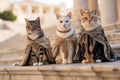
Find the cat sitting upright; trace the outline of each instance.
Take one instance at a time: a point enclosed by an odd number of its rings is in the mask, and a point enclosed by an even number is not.
[[[115,55],[111,48],[109,43],[104,33],[104,29],[103,29],[98,15],[96,11],[88,10],[80,9],[80,13],[81,15],[80,19],[82,26],[81,25],[82,30],[80,31],[79,36],[77,40],[77,43],[76,54],[74,58],[77,59],[83,63],[88,63],[101,62],[105,62],[118,60],[119,57]]]
[[[54,61],[52,57],[51,49],[49,40],[48,39],[44,34],[43,29],[42,31],[40,23],[40,19],[39,17],[35,20],[31,20],[25,19],[26,23],[27,35],[27,43],[28,41],[27,46],[27,48],[26,48],[24,56],[20,64],[19,65],[21,66],[34,65],[34,66],[46,64],[50,63],[54,63]]]
[[[76,43],[76,38],[77,40],[76,35],[76,34],[72,26],[71,13],[70,11],[66,16],[61,16],[60,14],[56,14],[57,22],[56,36],[54,45],[52,49],[53,55],[54,58],[57,64],[62,64],[60,63],[65,64],[69,63],[67,64],[73,63],[73,57],[75,53]]]

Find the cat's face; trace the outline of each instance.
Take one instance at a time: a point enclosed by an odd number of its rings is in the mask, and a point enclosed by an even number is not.
[[[60,14],[56,14],[57,22],[57,29],[61,31],[67,31],[71,29],[72,22],[71,17],[71,12],[70,12],[65,16],[61,16]]]
[[[40,18],[39,17],[35,20],[29,20],[25,18],[26,24],[26,28],[28,36],[29,37],[32,39],[35,39],[44,34],[43,33],[43,32],[41,28],[40,22]]]
[[[83,26],[94,25],[95,25],[99,23],[99,18],[95,11],[89,11],[91,10],[85,11],[87,10],[80,9],[81,16],[80,21],[81,19],[81,23]]]

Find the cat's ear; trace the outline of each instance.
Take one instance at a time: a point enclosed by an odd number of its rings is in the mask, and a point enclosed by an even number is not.
[[[29,24],[29,20],[26,18],[25,17],[26,24]]]
[[[70,11],[67,15],[71,20],[71,18],[72,15]]]
[[[61,16],[59,13],[56,13],[56,17],[58,20]]]
[[[91,11],[94,15],[98,15],[98,11],[97,10],[93,10]]]
[[[80,9],[80,13],[83,17],[83,15],[85,12],[85,10],[84,9]]]
[[[38,17],[37,16],[36,21],[40,23],[40,17]]]

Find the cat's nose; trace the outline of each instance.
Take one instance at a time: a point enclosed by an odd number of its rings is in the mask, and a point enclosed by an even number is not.
[[[90,20],[89,23],[91,22]]]
[[[64,27],[67,27],[65,25],[64,23]]]
[[[31,33],[27,33],[30,35],[31,35]]]

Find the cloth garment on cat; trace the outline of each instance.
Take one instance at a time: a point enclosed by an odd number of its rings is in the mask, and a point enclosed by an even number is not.
[[[60,37],[56,35],[55,42],[55,44],[54,44],[52,49],[53,55],[54,60],[59,54],[60,48],[60,46],[62,46],[62,50],[63,49],[65,53],[68,53],[68,49],[67,48],[69,47],[66,47],[70,44],[68,43],[72,43],[73,45],[74,50],[73,48],[74,52],[72,53],[76,53],[75,52],[76,47],[77,39],[75,34],[72,34],[70,37],[66,38],[60,38]],[[74,56],[74,55],[73,54],[73,56]],[[60,61],[61,61],[61,60],[60,59]]]
[[[48,60],[47,61],[51,63],[54,63],[54,61],[52,57],[51,49],[49,39],[44,36],[44,37],[34,40],[36,41],[30,40],[28,37],[28,45],[24,56],[20,64],[22,66],[24,66],[28,64],[27,62],[30,62],[28,61],[29,59],[30,51],[31,51],[33,47],[36,47],[31,44],[37,44],[39,46],[43,46],[41,47],[45,48],[47,57],[46,55],[46,57]]]

